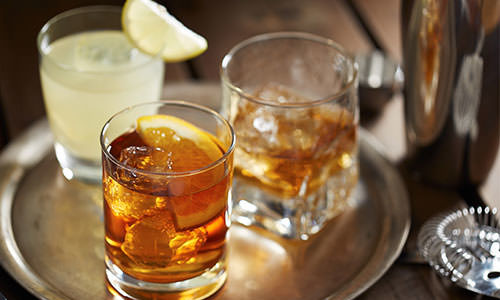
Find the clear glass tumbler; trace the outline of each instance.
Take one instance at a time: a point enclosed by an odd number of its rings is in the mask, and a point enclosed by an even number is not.
[[[358,179],[357,139],[358,117],[357,69],[353,61],[342,48],[330,40],[306,33],[282,32],[260,35],[246,40],[235,46],[223,59],[221,71],[223,98],[222,114],[231,122],[238,137],[238,143],[235,152],[235,184],[233,190],[233,219],[245,225],[256,225],[288,238],[307,239],[343,210]]]
[[[124,110],[112,117],[104,126],[101,136],[102,155],[106,262],[106,274],[110,291],[135,299],[202,299],[216,292],[226,280],[226,235],[230,222],[229,196],[231,192],[235,135],[230,124],[217,113],[205,107],[180,101],[160,101],[144,104],[140,104]]]
[[[55,152],[65,177],[69,179],[75,178],[90,182],[98,183],[101,179],[99,136],[102,126],[112,114],[126,107],[142,102],[159,100],[163,82],[164,64],[162,60],[142,53],[131,45],[121,29],[121,8],[110,6],[89,6],[66,11],[52,18],[42,27],[37,40],[40,59],[39,67],[44,101],[49,123],[55,139]]]

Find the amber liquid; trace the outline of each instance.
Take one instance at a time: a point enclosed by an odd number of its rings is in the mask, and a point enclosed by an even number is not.
[[[147,175],[138,175],[119,167],[104,156],[103,161],[103,176],[106,256],[125,273],[137,279],[152,282],[164,283],[180,281],[198,276],[215,265],[225,254],[225,239],[228,228],[227,217],[227,197],[231,179],[231,173],[216,167],[214,171],[185,178],[173,180]],[[110,144],[110,153],[119,161],[120,153],[129,146],[145,146],[138,134],[134,131],[120,136]],[[145,157],[144,161],[153,158]]]
[[[353,167],[357,151],[357,129],[355,116],[346,109],[337,105],[302,108],[276,109],[251,102],[241,101],[238,105],[238,112],[232,119],[233,125],[238,135],[238,146],[235,152],[236,157],[235,166],[238,177],[247,181],[269,192],[276,194],[283,199],[297,197],[305,197],[316,192],[326,181],[329,177]],[[289,100],[306,102],[301,97],[280,87],[267,86],[256,93],[260,98],[270,97],[275,98],[282,97]],[[346,178],[346,184],[354,186],[357,176]]]

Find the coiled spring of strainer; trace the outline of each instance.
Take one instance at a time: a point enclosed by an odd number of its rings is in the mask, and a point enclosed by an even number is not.
[[[435,217],[425,223],[420,231],[417,242],[420,253],[439,274],[449,279],[460,286],[478,293],[500,298],[500,228],[496,208],[484,207],[471,207]]]

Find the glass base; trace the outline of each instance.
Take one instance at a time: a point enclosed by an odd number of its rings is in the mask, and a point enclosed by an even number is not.
[[[121,295],[133,299],[155,299],[174,300],[187,299],[198,300],[207,298],[219,290],[226,281],[227,277],[225,262],[225,258],[222,258],[219,262],[206,272],[196,277],[183,281],[172,283],[155,283],[142,281],[134,278],[124,273],[106,256],[105,258],[106,266],[106,275],[108,283],[112,289]]]
[[[95,162],[82,159],[78,158],[73,155],[60,144],[56,142],[54,146],[56,156],[59,163],[62,169],[62,173],[66,179],[71,180],[76,179],[88,183],[93,184],[97,184],[101,183],[102,175],[102,170],[100,162]]]
[[[284,238],[307,240],[314,234],[319,232],[328,222],[343,211],[356,185],[358,177],[358,166],[356,161],[351,168],[342,171],[328,179],[325,185],[320,188],[316,193],[303,198],[282,199],[278,196],[265,191],[260,187],[238,175],[234,177],[232,197],[233,201],[232,214],[232,220],[246,226],[255,226],[263,228]]]

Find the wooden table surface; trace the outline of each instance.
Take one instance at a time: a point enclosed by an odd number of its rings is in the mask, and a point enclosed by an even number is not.
[[[257,34],[275,31],[305,31],[333,39],[342,45],[353,54],[366,53],[378,48],[397,61],[401,61],[400,0],[367,1],[359,0],[209,0],[165,0],[161,2],[186,25],[207,38],[210,47],[204,54],[186,63],[167,64],[165,97],[174,97],[186,92],[194,84],[199,87],[198,91],[218,89],[219,65],[225,53],[234,45],[242,40]],[[113,0],[108,1],[88,0],[63,1],[53,0],[42,1],[36,0],[13,1],[8,0],[0,2],[0,147],[19,135],[36,120],[45,115],[38,71],[38,57],[35,40],[38,31],[49,18],[67,9],[86,5],[101,4],[111,4],[122,5],[123,1]],[[457,194],[451,191],[426,186],[414,180],[404,163],[406,151],[404,141],[403,100],[401,94],[395,94],[377,115],[366,120],[362,111],[362,123],[386,148],[389,157],[400,170],[408,189],[412,207],[412,230],[404,254],[414,251],[415,235],[422,223],[437,212],[460,206],[463,202]],[[358,298],[361,299],[487,299],[453,286],[436,276],[427,265],[410,263],[400,258],[377,283]],[[486,184],[482,188],[481,193],[488,204],[500,207],[500,159],[498,158]],[[33,299],[33,297],[0,268],[0,291],[9,299]],[[203,92],[192,91],[192,97],[204,97]]]

